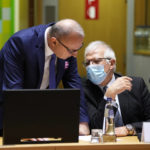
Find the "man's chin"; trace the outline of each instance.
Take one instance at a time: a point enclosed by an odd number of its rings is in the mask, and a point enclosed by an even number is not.
[[[56,56],[60,59],[63,59],[64,60],[68,58],[69,57],[60,56]]]
[[[69,57],[58,57],[61,59],[65,60],[71,57],[72,56],[67,56]]]

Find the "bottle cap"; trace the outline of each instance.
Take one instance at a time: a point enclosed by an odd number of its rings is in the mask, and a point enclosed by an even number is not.
[[[109,97],[108,96],[107,101],[112,101],[112,99],[113,98]]]

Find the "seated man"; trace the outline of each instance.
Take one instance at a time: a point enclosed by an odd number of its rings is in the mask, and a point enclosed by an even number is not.
[[[90,129],[103,128],[104,109],[105,107],[107,97],[111,97],[118,105],[118,111],[120,115],[121,123],[119,126],[115,118],[115,132],[117,136],[121,136],[134,135],[139,132],[141,132],[142,126],[142,121],[150,121],[150,97],[148,89],[143,79],[138,77],[132,77],[122,76],[116,73],[114,73],[116,69],[116,59],[114,51],[105,43],[100,41],[94,41],[87,46],[85,50],[85,63],[87,74],[87,79],[83,80],[83,84],[85,96],[87,101],[89,117],[90,119]],[[107,85],[106,92],[103,91]]]

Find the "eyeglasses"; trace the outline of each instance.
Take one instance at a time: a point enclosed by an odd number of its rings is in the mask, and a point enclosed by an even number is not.
[[[72,50],[70,49],[65,45],[58,39],[56,40],[65,48],[66,48],[67,51],[71,54],[72,54],[79,51],[83,46],[83,42],[81,46],[81,47],[75,50]]]
[[[111,58],[95,58],[97,59],[92,59],[85,62],[83,62],[83,65],[86,67],[90,65],[90,61],[91,62],[94,64],[100,64],[98,63],[103,62],[101,61],[105,59],[106,60],[111,60]]]

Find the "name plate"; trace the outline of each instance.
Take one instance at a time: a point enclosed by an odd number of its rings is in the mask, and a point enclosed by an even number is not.
[[[146,143],[150,143],[150,122],[143,122],[143,126],[142,131],[141,141]]]

